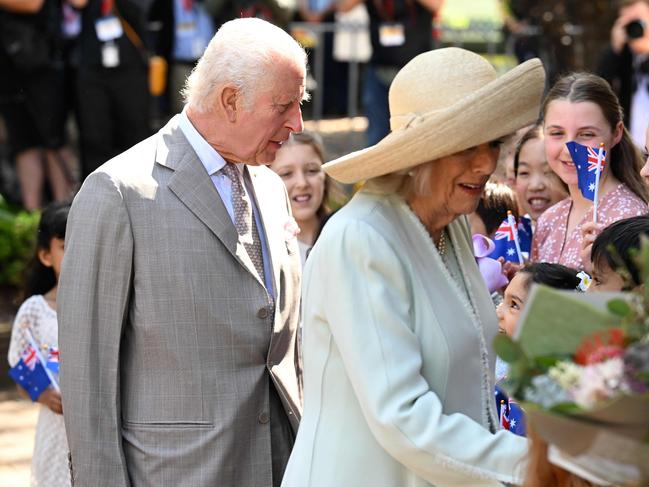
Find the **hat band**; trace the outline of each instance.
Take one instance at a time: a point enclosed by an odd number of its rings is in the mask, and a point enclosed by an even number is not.
[[[410,113],[402,115],[395,115],[390,117],[390,122],[391,130],[393,131],[410,128],[414,128],[424,121],[425,118],[426,117],[416,113]]]

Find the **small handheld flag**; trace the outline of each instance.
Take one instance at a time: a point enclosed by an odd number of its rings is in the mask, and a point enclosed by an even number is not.
[[[59,371],[59,352],[58,348],[54,347],[50,347],[48,353],[46,368],[50,370],[53,374],[58,375]]]
[[[526,429],[525,414],[516,401],[508,397],[504,390],[497,384],[495,390],[497,409],[501,427],[520,436],[526,436]]]
[[[27,391],[32,401],[36,401],[40,395],[51,383],[50,379],[44,367],[38,358],[38,351],[30,344],[23,353],[17,364],[9,370],[10,377],[19,385]]]
[[[529,252],[531,248],[531,222],[523,217],[517,225],[515,217],[508,212],[508,216],[502,223],[497,230],[494,237],[495,250],[488,256],[494,259],[502,257],[507,261],[514,262],[523,263],[523,252]]]
[[[572,141],[566,144],[571,156],[577,170],[578,182],[578,186],[583,196],[588,199],[594,202],[594,209],[593,216],[595,223],[597,220],[597,211],[599,184],[601,174],[606,164],[606,153],[603,142],[598,149],[582,145]]]
[[[36,357],[47,375],[52,386],[56,391],[60,393],[60,388],[56,379],[54,376],[52,368],[54,364],[48,366],[49,356],[47,361],[41,354],[39,351],[39,348],[29,329],[24,329],[24,332],[28,341],[30,345],[35,351]],[[56,366],[56,374],[58,374],[58,350],[57,348],[55,353]]]

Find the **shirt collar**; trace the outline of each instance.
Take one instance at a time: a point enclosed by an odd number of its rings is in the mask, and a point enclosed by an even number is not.
[[[223,158],[203,137],[192,124],[187,115],[185,106],[180,116],[179,126],[191,146],[208,173],[211,176],[218,172],[227,163]]]

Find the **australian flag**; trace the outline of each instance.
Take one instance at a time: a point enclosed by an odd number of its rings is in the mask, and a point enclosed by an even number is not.
[[[520,436],[525,436],[526,432],[525,421],[525,417],[523,411],[515,400],[509,398],[502,388],[496,385],[495,390],[496,402],[500,423],[503,429],[506,429]]]
[[[39,360],[35,349],[30,345],[23,353],[18,363],[9,370],[10,377],[19,385],[27,391],[32,401],[36,401],[40,395],[51,383],[51,382],[43,366]]]
[[[568,148],[573,161],[577,170],[578,180],[578,186],[583,196],[589,200],[594,201],[597,181],[597,162],[599,149],[586,146],[571,141],[566,144]],[[602,157],[600,169],[600,175],[605,166],[606,151],[602,149]]]
[[[48,356],[46,366],[52,373],[58,375],[59,371],[59,351],[57,347],[52,347],[49,349]]]
[[[506,218],[497,230],[494,238],[495,250],[488,256],[494,259],[502,257],[507,261],[519,263],[514,238],[514,232],[507,218]],[[532,228],[531,219],[525,217],[521,217],[518,222],[517,226],[518,232],[519,245],[524,258],[528,257],[531,249],[532,235]]]

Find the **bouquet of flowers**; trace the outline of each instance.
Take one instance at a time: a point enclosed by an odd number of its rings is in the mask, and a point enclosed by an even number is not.
[[[649,481],[649,244],[644,244],[637,257],[641,261],[645,285],[641,292],[619,294],[603,293],[573,293],[537,286],[532,291],[514,339],[499,334],[494,344],[497,354],[510,365],[509,374],[504,386],[509,394],[519,400],[533,427],[543,439],[566,454],[585,471],[591,472],[594,477],[615,484],[643,484]]]

